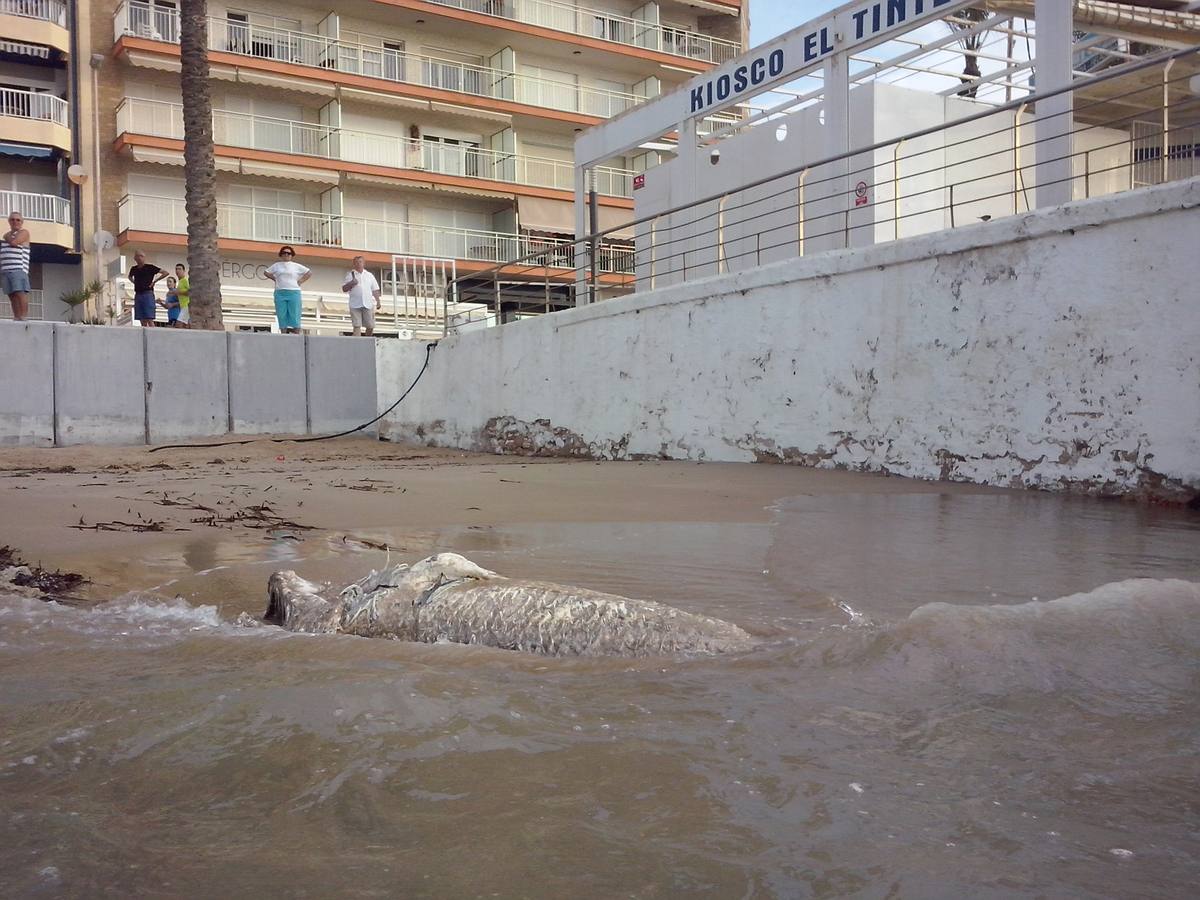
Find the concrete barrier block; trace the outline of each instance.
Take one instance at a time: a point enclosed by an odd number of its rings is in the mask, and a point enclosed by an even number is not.
[[[147,410],[150,443],[227,434],[229,406],[227,371],[227,338],[224,332],[172,329],[148,329],[146,335]]]
[[[313,434],[331,433],[352,428],[369,420],[378,414],[376,384],[375,340],[358,337],[309,337],[304,338],[308,343],[307,368],[310,425]],[[362,433],[374,435],[376,431],[373,426]]]
[[[52,446],[54,439],[53,332],[55,324],[44,322],[15,322],[0,322],[0,446]]]
[[[56,325],[55,382],[58,418],[58,441],[60,445],[95,444],[143,444],[145,440],[145,399],[143,337],[142,328],[97,327]]]
[[[269,433],[286,434],[305,434],[307,429],[307,412],[305,354],[305,339],[292,335],[236,333],[229,333],[230,397],[233,432],[249,434]]]

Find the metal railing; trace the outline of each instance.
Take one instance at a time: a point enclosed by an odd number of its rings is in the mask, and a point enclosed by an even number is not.
[[[673,55],[720,64],[735,57],[742,51],[739,43],[686,30],[638,20],[613,12],[551,0],[429,0],[436,4],[643,49],[655,50]]]
[[[4,211],[1,215],[6,215],[10,212],[16,211],[22,214],[27,223],[38,222],[46,222],[64,225],[72,225],[71,206],[70,200],[54,195],[18,191],[0,190],[0,206]],[[36,244],[38,237],[35,230],[31,229],[33,240]]]
[[[43,290],[30,290],[27,295],[28,308],[26,320],[42,320],[44,316]],[[13,319],[11,303],[6,295],[0,294],[0,319]]]
[[[341,160],[379,166],[574,191],[573,162],[502,152],[464,144],[453,144],[427,139],[412,139],[296,121],[214,109],[214,142],[222,145]],[[117,108],[118,132],[183,140],[182,105],[126,97]],[[598,190],[608,196],[631,197],[634,172],[613,167],[597,168]]]
[[[613,117],[641,101],[635,94],[533,77],[528,75],[323,36],[214,17],[208,17],[208,44],[210,50],[440,89],[446,91],[605,118]],[[131,0],[125,0],[114,13],[114,40],[126,35],[171,43],[179,43],[179,18],[176,10]]]
[[[68,128],[68,102],[51,94],[30,90],[7,88],[0,88],[0,116],[21,118],[50,122]]]
[[[65,0],[0,0],[0,14],[13,15],[45,21],[67,28],[67,10]]]
[[[440,257],[494,263],[535,253],[543,255],[555,268],[570,269],[576,265],[573,242],[566,238],[544,238],[529,235],[447,227],[429,224],[392,222],[314,212],[218,203],[218,232],[221,237],[285,244],[344,248],[350,250]],[[119,229],[186,235],[187,219],[183,199],[127,194],[118,204]],[[609,266],[632,265],[632,258],[611,253],[606,261]]]
[[[566,287],[579,302],[601,298],[602,289],[644,290],[744,270],[800,256],[859,247],[999,219],[1037,208],[1036,191],[1046,189],[1055,200],[1085,199],[1200,175],[1200,100],[1187,88],[1194,68],[1172,65],[1186,55],[1200,61],[1200,49],[1188,48],[1130,63],[1060,90],[1047,92],[800,166],[584,237],[575,243],[580,260],[587,262],[594,246],[618,231],[635,230],[634,277],[624,286],[602,283],[585,264]],[[532,253],[491,270],[460,276],[454,288],[459,295],[473,294],[486,308],[497,309],[511,297],[500,278],[545,278],[542,260]],[[1038,105],[1066,92],[1076,95],[1065,111],[1037,111]],[[780,141],[802,132],[798,124],[790,132],[770,123]],[[721,165],[718,143],[709,161]],[[1105,90],[1083,93],[1106,81]]]

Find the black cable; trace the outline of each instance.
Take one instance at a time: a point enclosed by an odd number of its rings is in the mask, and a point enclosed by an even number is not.
[[[193,443],[163,445],[151,448],[150,453],[168,449],[211,448],[250,444],[266,440],[275,443],[296,443],[322,441],[350,435],[365,429],[377,422],[397,407],[408,395],[420,380],[427,368],[432,351],[437,345],[438,341],[432,341],[426,345],[426,356],[421,369],[415,379],[399,398],[388,408],[372,419],[354,428],[333,434],[296,438],[258,438],[244,440],[197,444]]]

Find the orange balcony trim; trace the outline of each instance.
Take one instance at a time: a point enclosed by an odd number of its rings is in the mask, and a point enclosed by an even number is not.
[[[244,159],[392,178],[402,182],[413,182],[469,189],[474,188],[518,195],[573,202],[573,192],[541,187],[515,184],[487,179],[373,165],[347,161],[222,145],[214,145],[214,154],[227,158]],[[114,150],[119,153],[132,145],[183,152],[184,142],[180,140],[130,133],[121,133],[114,142]],[[602,196],[598,199],[601,205],[632,210],[635,202],[629,198]]]
[[[391,267],[391,254],[358,250],[351,247],[337,248],[306,244],[297,246],[298,259],[302,262],[316,261],[346,264],[351,253],[364,256],[366,263]],[[188,236],[170,233],[127,229],[119,234],[117,239],[118,245],[139,244],[177,246],[186,246]],[[251,240],[218,238],[218,249],[231,252],[260,253],[274,258],[278,251],[278,244]],[[495,263],[458,259],[455,264],[460,275],[487,271],[495,268]],[[512,276],[524,275],[531,280],[540,280],[544,277],[542,269],[530,269],[525,265],[504,266],[502,274]],[[634,276],[623,274],[601,274],[600,283],[607,286],[622,286],[632,283]],[[551,267],[550,281],[573,282],[575,276],[572,270]]]
[[[557,41],[582,47],[615,53],[673,67],[690,69],[696,72],[704,72],[717,64],[682,56],[588,37],[554,29],[511,20],[506,18],[415,0],[374,0],[374,2],[464,22],[475,23],[523,34],[540,39]]]
[[[595,116],[524,104],[502,99],[479,97],[466,93],[460,93],[343,72],[335,69],[324,69],[209,50],[209,62],[245,69],[255,69],[299,79],[313,80],[361,88],[365,90],[416,98],[430,101],[511,114],[533,116],[586,126],[597,124],[606,120]],[[178,45],[123,34],[114,47],[112,55],[117,56],[130,49],[177,57],[181,54]]]

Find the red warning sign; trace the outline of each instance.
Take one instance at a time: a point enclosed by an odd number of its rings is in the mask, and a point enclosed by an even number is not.
[[[633,184],[633,189],[636,190],[643,188],[645,185],[645,173],[634,175]]]
[[[868,205],[869,201],[868,194],[868,184],[864,181],[859,181],[855,188],[855,206],[858,207]]]

